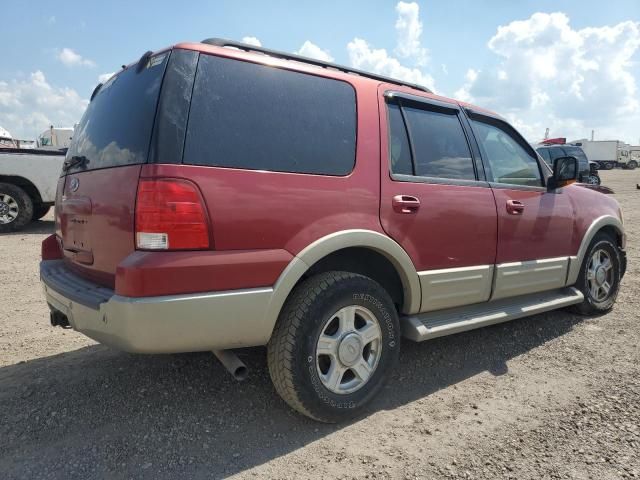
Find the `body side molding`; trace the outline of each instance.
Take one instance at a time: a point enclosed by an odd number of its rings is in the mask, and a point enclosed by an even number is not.
[[[493,279],[494,265],[481,265],[477,266],[451,268],[418,272],[422,291],[421,312],[437,310],[487,301],[491,293]]]
[[[605,227],[610,226],[614,228],[622,237],[622,243],[621,247],[625,249],[626,237],[624,227],[620,219],[610,215],[606,215],[598,218],[591,224],[584,235],[580,246],[576,256],[570,257],[569,267],[566,284],[568,286],[574,285],[578,279],[579,273],[584,257],[591,242],[598,231]]]

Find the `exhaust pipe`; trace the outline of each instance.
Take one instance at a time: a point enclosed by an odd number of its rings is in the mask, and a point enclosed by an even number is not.
[[[212,352],[237,381],[242,381],[246,379],[248,375],[248,368],[232,350],[213,350]]]
[[[70,329],[71,327],[68,320],[67,316],[61,312],[57,310],[51,310],[50,313],[50,322],[53,327],[59,326],[65,329]]]

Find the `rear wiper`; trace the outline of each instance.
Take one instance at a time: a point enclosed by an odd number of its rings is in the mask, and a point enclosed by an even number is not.
[[[85,166],[91,161],[85,156],[72,156],[70,160],[65,160],[62,167],[63,171],[67,171],[73,167],[76,166]]]

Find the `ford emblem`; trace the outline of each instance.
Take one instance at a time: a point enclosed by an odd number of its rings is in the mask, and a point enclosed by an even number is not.
[[[75,192],[78,190],[79,186],[79,182],[78,178],[74,177],[73,177],[70,182],[70,186],[69,187],[71,192]]]

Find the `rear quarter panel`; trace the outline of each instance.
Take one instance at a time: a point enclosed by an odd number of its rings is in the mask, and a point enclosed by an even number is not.
[[[201,190],[211,217],[214,249],[222,250],[284,249],[294,255],[319,238],[337,231],[349,229],[368,229],[382,233],[378,215],[380,183],[377,95],[375,82],[356,79],[351,83],[356,91],[357,111],[357,146],[355,167],[351,174],[342,177],[187,165],[144,165],[142,172],[143,177],[163,176],[185,178],[195,182]]]
[[[39,155],[16,153],[0,153],[0,175],[13,176],[20,176],[30,181],[38,190],[43,202],[54,202],[56,193],[56,188],[57,184],[65,157],[62,155]]]

